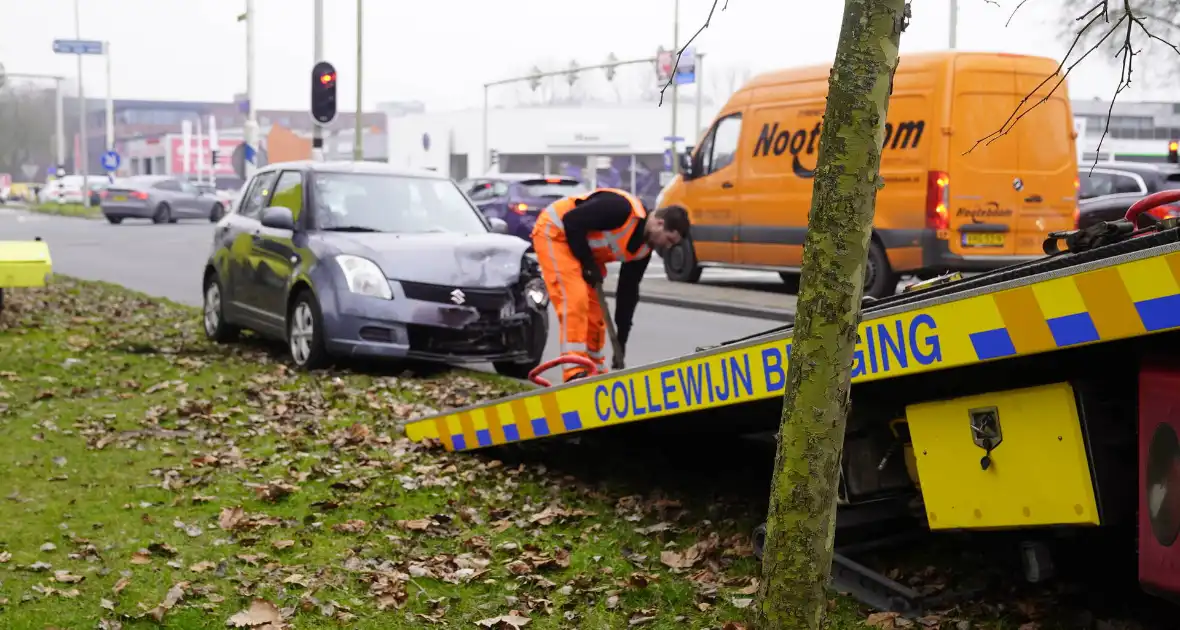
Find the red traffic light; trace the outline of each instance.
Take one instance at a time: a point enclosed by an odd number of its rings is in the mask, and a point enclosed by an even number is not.
[[[327,86],[334,82],[336,77],[334,73],[325,73],[320,76],[320,81],[323,85]]]

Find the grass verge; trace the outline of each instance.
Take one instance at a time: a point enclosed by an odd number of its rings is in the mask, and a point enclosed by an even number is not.
[[[403,372],[395,376],[347,371],[298,374],[257,343],[217,346],[204,341],[196,310],[108,285],[60,278],[45,290],[12,292],[0,323],[0,560],[0,628],[254,628],[417,628],[431,626],[509,628],[745,628],[759,572],[746,534],[753,522],[656,492],[627,495],[538,465],[447,453],[408,443],[400,437],[403,422],[436,406],[454,406],[503,395],[515,386],[498,378],[458,370],[426,377]],[[954,610],[926,618],[923,628],[1015,628],[1029,616],[1023,608],[1016,618],[996,613],[985,618]],[[864,628],[867,615],[848,599],[832,599],[831,629]],[[871,624],[884,628],[916,624],[877,615]]]
[[[94,206],[88,208],[81,204],[67,203],[63,204],[51,203],[46,203],[27,206],[29,210],[40,213],[67,216],[89,218],[98,218],[102,216],[102,212],[100,207]]]

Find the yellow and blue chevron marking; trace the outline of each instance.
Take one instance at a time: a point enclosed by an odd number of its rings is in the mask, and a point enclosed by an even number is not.
[[[862,323],[853,366],[853,384],[1120,339],[1180,328],[1180,253],[1172,253],[1051,279],[1016,288],[869,319]],[[694,354],[668,364],[639,367],[572,385],[487,403],[418,420],[406,426],[412,440],[438,439],[450,450],[459,451],[528,440],[781,396],[791,349],[791,338],[780,336],[749,345]]]

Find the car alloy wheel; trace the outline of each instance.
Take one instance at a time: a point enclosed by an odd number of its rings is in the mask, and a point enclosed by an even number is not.
[[[204,298],[204,321],[205,331],[208,337],[212,338],[216,337],[218,332],[221,318],[221,297],[220,288],[217,282],[209,282],[206,288]]]
[[[315,319],[310,305],[305,301],[300,301],[294,310],[290,326],[289,341],[291,355],[295,362],[301,366],[307,365],[312,358],[313,346],[315,335]]]

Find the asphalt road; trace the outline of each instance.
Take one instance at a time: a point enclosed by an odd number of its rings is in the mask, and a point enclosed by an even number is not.
[[[132,220],[116,226],[101,221],[45,215],[0,208],[0,240],[23,240],[40,237],[49,244],[56,273],[87,279],[112,282],[149,294],[196,306],[201,304],[200,274],[212,244],[212,224],[200,220],[161,225]],[[710,345],[763,331],[773,326],[774,322],[642,303],[638,308],[627,354],[628,366],[641,365],[691,353],[698,346]],[[551,331],[546,358],[557,356],[556,320],[551,310]],[[662,276],[662,266],[653,261],[649,274]],[[558,378],[555,369],[550,377]]]

